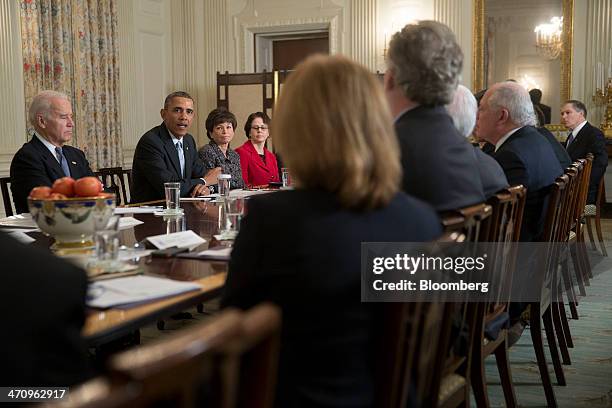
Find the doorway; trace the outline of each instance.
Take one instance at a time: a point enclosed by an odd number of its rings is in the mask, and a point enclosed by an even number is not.
[[[300,62],[310,55],[317,53],[329,54],[329,35],[327,30],[323,31],[292,33],[264,33],[255,35],[255,72],[279,70],[291,70]]]

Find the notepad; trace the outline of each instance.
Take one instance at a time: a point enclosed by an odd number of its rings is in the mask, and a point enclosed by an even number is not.
[[[173,247],[182,248],[194,248],[206,242],[207,241],[191,230],[186,231],[178,232],[174,233],[157,235],[148,237],[147,240],[157,248],[162,250]]]
[[[91,283],[88,288],[87,301],[87,306],[97,308],[124,307],[135,306],[142,303],[160,299],[188,292],[203,289],[199,284],[191,282],[185,282],[168,279],[149,276],[132,276],[128,277],[98,281]]]

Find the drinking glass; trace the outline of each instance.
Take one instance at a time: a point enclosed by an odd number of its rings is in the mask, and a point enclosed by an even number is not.
[[[168,234],[177,232],[181,232],[186,230],[186,223],[185,216],[181,214],[182,215],[168,216],[164,216],[164,220],[166,224],[166,233]]]
[[[164,183],[166,203],[166,208],[165,213],[170,214],[176,213],[180,212],[180,182],[168,182]]]
[[[283,168],[281,169],[281,173],[282,187],[285,188],[290,187],[291,185],[291,177],[288,168]]]
[[[220,174],[218,180],[218,191],[221,197],[228,197],[230,193],[230,187],[231,175],[227,174]]]
[[[113,215],[105,226],[95,231],[96,256],[98,264],[107,267],[111,267],[118,261],[119,245],[119,221],[121,217]]]
[[[236,198],[238,197],[231,198],[229,197],[224,200],[223,206],[224,224],[225,228],[223,232],[231,234],[236,234],[239,232],[241,220],[244,214],[245,204],[244,198]]]

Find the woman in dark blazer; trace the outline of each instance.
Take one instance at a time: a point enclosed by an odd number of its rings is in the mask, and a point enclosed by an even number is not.
[[[201,148],[198,152],[203,164],[205,168],[205,173],[215,168],[220,167],[223,174],[231,174],[230,187],[232,189],[244,188],[240,163],[240,158],[236,152],[230,148],[230,143],[234,136],[234,131],[237,125],[237,121],[235,115],[223,107],[212,110],[209,114],[205,123],[209,143]],[[218,192],[216,186],[211,190]]]
[[[279,176],[276,157],[265,147],[266,141],[269,136],[269,128],[270,120],[267,114],[263,112],[256,112],[249,115],[245,124],[244,131],[249,140],[235,150],[240,157],[240,162],[244,183],[248,186],[256,186],[265,185],[271,182],[279,182]]]
[[[392,128],[392,120],[379,83],[367,69],[341,56],[314,56],[299,65],[286,82],[274,117],[275,143],[291,172],[296,189],[251,198],[232,253],[223,301],[224,306],[250,307],[264,300],[272,301],[282,307],[283,317],[276,403],[278,407],[352,407],[371,406],[374,398],[374,367],[373,354],[376,332],[376,304],[360,302],[361,243],[366,242],[415,242],[432,240],[440,235],[441,228],[437,215],[430,206],[399,191],[401,172],[398,143]]]

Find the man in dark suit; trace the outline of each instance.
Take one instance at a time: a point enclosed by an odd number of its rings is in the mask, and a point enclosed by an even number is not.
[[[468,88],[460,84],[455,93],[452,102],[446,106],[446,108],[453,121],[454,125],[461,135],[466,138],[472,135],[473,130],[475,126],[478,106],[477,101],[475,97]],[[508,187],[508,182],[503,170],[496,160],[484,152],[478,146],[473,146],[473,150],[476,157],[479,173],[482,182],[484,195],[487,199],[502,189]]]
[[[599,185],[601,179],[605,173],[608,163],[608,157],[605,145],[605,139],[601,130],[593,126],[586,120],[587,112],[585,105],[581,102],[576,100],[567,100],[561,110],[561,121],[571,132],[565,143],[566,149],[572,160],[576,160],[581,158],[585,158],[588,153],[592,153],[594,157],[591,173],[587,201],[588,204],[595,204]]]
[[[551,107],[541,103],[542,93],[541,89],[531,89],[529,92],[530,98],[533,104],[542,112],[543,116],[543,122],[539,124],[542,126],[546,124],[551,124]]]
[[[204,195],[210,194],[210,185],[217,183],[217,178],[220,173],[221,169],[217,168],[210,170],[205,176],[205,169],[198,155],[194,138],[188,132],[194,116],[193,98],[185,92],[180,91],[172,93],[166,97],[163,108],[160,113],[163,120],[162,124],[151,129],[142,136],[137,145],[134,155],[132,173],[132,202],[143,202],[163,199],[165,195],[164,188],[164,182],[179,182],[181,186],[180,191],[181,197]]]
[[[501,82],[488,89],[482,100],[479,109],[476,130],[477,136],[496,146],[493,155],[503,169],[510,185],[522,184],[528,189],[521,231],[521,241],[537,241],[543,231],[549,186],[564,172],[550,144],[535,128],[535,114],[527,91],[518,84],[510,82]]]
[[[30,141],[22,146],[15,155],[11,163],[10,172],[12,193],[17,213],[23,213],[28,212],[27,197],[32,188],[38,186],[51,186],[56,179],[67,176],[77,179],[82,177],[94,175],[84,154],[81,150],[65,144],[71,140],[74,123],[71,105],[70,101],[66,95],[55,91],[43,91],[33,98],[29,111],[29,120],[34,129],[34,133]]]
[[[430,203],[438,211],[454,209],[481,202],[485,199],[476,159],[471,145],[459,134],[444,106],[452,100],[462,68],[463,55],[452,31],[445,25],[432,21],[422,21],[415,24],[409,24],[393,36],[389,46],[388,65],[384,82],[385,92],[395,119],[395,128],[400,145],[403,174],[402,189],[408,193]]]
[[[85,319],[85,302],[87,287],[87,278],[85,273],[75,266],[32,246],[23,245],[4,233],[0,231],[0,257],[4,260],[3,271],[0,275],[0,307],[3,312],[3,320],[4,332],[0,341],[0,383],[4,386],[71,386],[90,378],[91,371],[85,343],[80,335]]]

